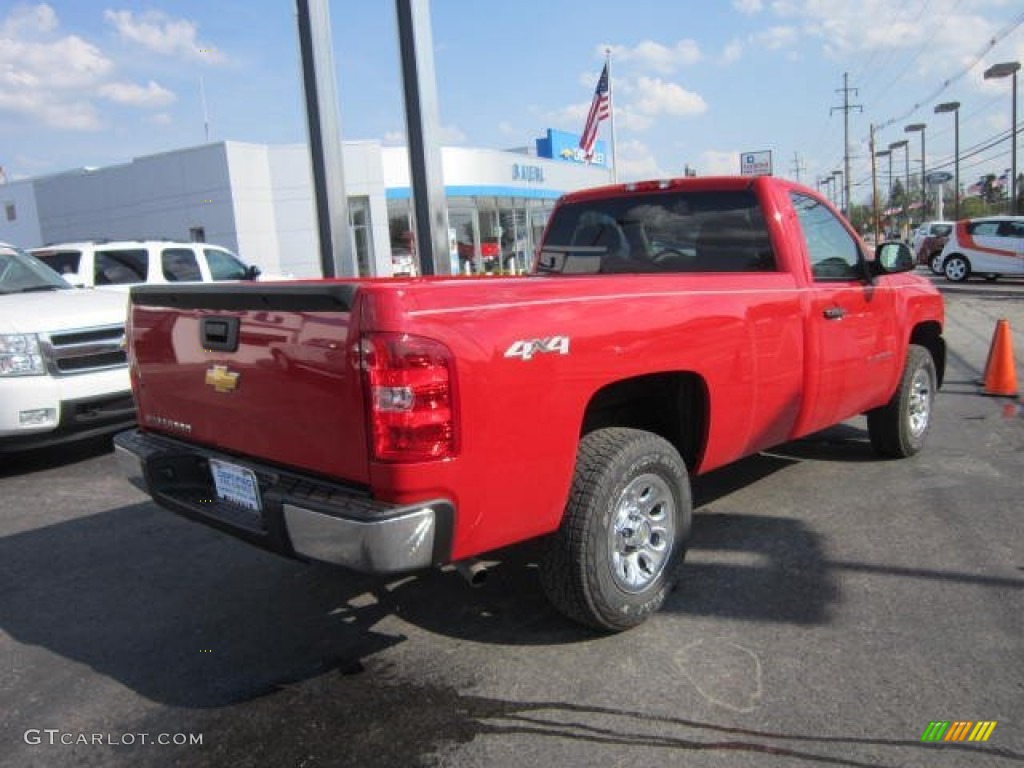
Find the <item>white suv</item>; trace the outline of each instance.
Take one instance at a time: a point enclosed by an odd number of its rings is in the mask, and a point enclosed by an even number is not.
[[[1024,216],[992,216],[958,221],[942,251],[941,260],[942,269],[947,279],[953,282],[963,282],[973,274],[983,275],[987,280],[994,280],[1003,275],[1024,275]]]
[[[204,243],[151,240],[147,241],[94,241],[57,244],[30,250],[31,254],[41,260],[72,284],[84,287],[125,286],[143,283],[199,282],[231,280],[254,280],[261,274],[258,267],[246,265],[229,249]]]
[[[45,446],[50,444],[125,429],[135,422],[135,409],[130,388],[125,346],[126,303],[122,294],[73,288],[39,261],[12,246],[0,243],[0,453]]]

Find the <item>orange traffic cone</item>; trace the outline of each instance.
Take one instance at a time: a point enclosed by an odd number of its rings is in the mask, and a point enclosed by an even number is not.
[[[1011,334],[1009,323],[1007,319],[1000,319],[997,323],[990,348],[984,372],[982,393],[987,395],[1016,397],[1018,393],[1016,372]]]

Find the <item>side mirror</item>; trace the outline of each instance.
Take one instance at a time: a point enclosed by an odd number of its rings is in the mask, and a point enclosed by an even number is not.
[[[915,268],[914,258],[909,246],[902,242],[890,241],[879,244],[875,251],[875,259],[871,264],[871,270],[874,275],[895,274],[911,271]]]
[[[246,273],[245,279],[250,280],[256,280],[261,273],[261,269],[257,265],[252,265],[247,268]]]

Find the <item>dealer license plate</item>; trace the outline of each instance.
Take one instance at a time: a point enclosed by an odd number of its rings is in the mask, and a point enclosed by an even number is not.
[[[230,502],[257,513],[261,512],[261,506],[258,483],[255,474],[249,469],[215,459],[210,459],[209,463],[218,498]]]

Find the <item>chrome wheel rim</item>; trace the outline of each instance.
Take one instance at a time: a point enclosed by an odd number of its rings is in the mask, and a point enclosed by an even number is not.
[[[623,489],[615,503],[608,539],[612,576],[616,585],[627,593],[638,593],[647,588],[659,577],[669,558],[675,537],[675,501],[669,485],[659,475],[644,474],[635,478]]]
[[[910,430],[914,436],[919,436],[924,432],[928,425],[930,417],[932,394],[931,378],[925,369],[920,369],[915,372],[911,384],[908,411]]]
[[[947,276],[954,280],[960,280],[966,275],[966,264],[961,259],[955,258],[946,263],[944,268]]]

